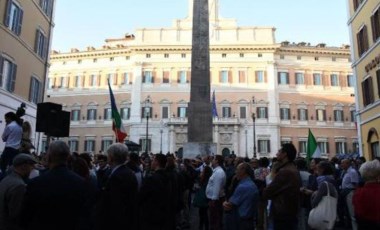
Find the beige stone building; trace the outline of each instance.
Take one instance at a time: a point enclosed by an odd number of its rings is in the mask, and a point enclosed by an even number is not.
[[[49,50],[52,31],[54,25],[53,20],[53,11],[55,0],[30,0],[26,1],[10,0],[0,0],[0,102],[0,131],[5,128],[4,114],[10,111],[16,111],[22,102],[26,104],[26,114],[23,119],[30,122],[33,127],[35,127],[36,119],[36,106],[43,98],[45,80],[48,72],[49,62]],[[32,140],[34,141],[39,139],[33,129]],[[0,145],[0,152],[4,148],[4,144],[1,140]]]
[[[308,130],[311,128],[325,156],[333,156],[337,153],[347,153],[357,150],[357,134],[353,118],[355,107],[353,96],[355,80],[352,74],[349,46],[335,47],[328,47],[324,44],[312,45],[305,43],[296,44],[287,42],[278,43],[275,39],[275,27],[240,27],[234,19],[223,18],[219,16],[219,1],[215,0],[210,2],[210,26],[211,90],[215,92],[218,116],[214,118],[214,141],[217,145],[218,153],[229,154],[233,152],[238,155],[252,157],[255,147],[258,157],[275,155],[282,142],[293,142],[301,154],[305,154]],[[185,19],[174,20],[172,27],[162,28],[141,28],[119,39],[107,39],[103,47],[98,48],[90,47],[84,50],[73,49],[69,52],[53,52],[50,61],[51,65],[45,100],[63,104],[64,109],[71,112],[71,122],[70,137],[66,138],[73,151],[99,153],[115,140],[111,127],[110,103],[107,79],[110,80],[129,140],[141,144],[144,152],[148,136],[148,150],[154,152],[181,152],[183,145],[187,140],[187,119],[186,110],[190,95],[191,73],[191,46],[192,0],[190,0],[188,15]],[[149,119],[145,119],[144,111],[149,111]],[[255,122],[251,119],[254,112]]]
[[[379,144],[380,136],[380,1],[376,0],[348,0],[349,10],[349,18],[348,23],[351,36],[352,52],[353,61],[352,65],[357,85],[355,93],[357,103],[356,107],[358,126],[358,132],[361,150],[367,159],[372,159],[375,157],[380,157],[380,149]]]

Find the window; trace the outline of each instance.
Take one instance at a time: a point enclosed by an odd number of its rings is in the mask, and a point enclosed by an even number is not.
[[[146,58],[151,58],[151,54],[146,54]]]
[[[356,122],[356,117],[355,110],[351,110],[350,113],[351,118],[350,121],[352,122]]]
[[[111,62],[114,61],[114,57],[110,57],[110,60]]]
[[[347,86],[350,87],[354,87],[355,85],[355,80],[353,75],[352,74],[348,74],[347,77]]]
[[[380,6],[374,13],[371,17],[372,32],[374,44],[379,38],[380,36]]]
[[[300,108],[302,109],[298,109],[298,120],[301,121],[307,121],[308,119],[308,110],[304,108]]]
[[[290,120],[290,109],[288,108],[280,108],[280,119],[283,120]]]
[[[319,61],[319,57],[315,57],[315,59],[314,57],[315,61]]]
[[[48,17],[51,17],[52,15],[53,5],[53,1],[49,0],[40,0],[39,3],[39,5],[44,12]]]
[[[280,59],[284,59],[285,58],[284,55],[280,55]]]
[[[182,53],[181,56],[182,58],[186,58],[186,54],[184,53]]]
[[[240,118],[242,119],[246,119],[247,117],[247,107],[245,106],[240,106],[239,108],[240,112],[239,110],[240,114]]]
[[[109,81],[110,85],[117,85],[118,83],[118,78],[116,73],[110,73],[108,74],[107,75],[107,80]]]
[[[331,74],[330,76],[331,86],[339,86],[339,79],[337,74]]]
[[[152,71],[144,71],[143,74],[143,83],[153,83],[153,75]]]
[[[353,0],[354,11],[356,11],[360,5],[364,0]]]
[[[87,121],[96,120],[96,116],[97,110],[95,109],[88,109],[87,112],[87,120],[89,120]]]
[[[240,53],[239,56],[241,58],[245,57],[244,56],[244,53]]]
[[[299,144],[298,148],[298,152],[301,153],[307,153],[307,141],[299,141],[298,144]]]
[[[335,62],[336,61],[336,57],[332,57],[332,61]]]
[[[97,63],[97,58],[94,58],[93,61],[93,63]]]
[[[94,87],[97,86],[97,75],[93,74],[91,76],[90,74],[89,81],[89,85],[90,87]]]
[[[71,152],[77,152],[79,148],[79,144],[78,140],[69,140],[68,143],[69,148]]]
[[[29,94],[29,101],[36,104],[40,102],[41,94],[41,83],[37,78],[33,77],[31,77],[30,87]]]
[[[296,83],[298,85],[304,85],[304,74],[302,73],[295,73]]]
[[[319,121],[326,121],[326,111],[323,109],[317,109],[316,112],[316,120]]]
[[[371,146],[371,150],[373,158],[374,157],[380,157],[380,151],[379,142],[377,141],[378,142],[374,142],[370,144]]]
[[[378,95],[380,99],[380,70],[379,68],[376,72],[377,78],[377,83]]]
[[[71,121],[79,121],[80,119],[80,110],[78,109],[74,109],[76,110],[72,110],[71,113]]]
[[[62,88],[67,88],[67,77],[63,76],[59,78],[59,86],[57,87]]]
[[[262,53],[258,53],[258,56],[259,58],[263,56]]]
[[[297,60],[301,60],[303,58],[301,56],[297,56]]]
[[[182,118],[186,118],[187,116],[187,107],[178,107],[177,110],[177,117]]]
[[[54,84],[55,78],[49,78],[47,79],[48,81],[48,89],[52,89],[54,86]]]
[[[82,62],[82,60],[80,59],[76,62],[79,64],[83,63]]]
[[[130,108],[128,107],[124,108],[121,108],[120,111],[120,116],[122,120],[129,120],[130,118]]]
[[[372,81],[372,77],[368,77],[367,79],[362,82],[362,88],[363,100],[364,106],[366,106],[374,102],[373,87]]]
[[[170,71],[164,71],[163,74],[163,78],[162,83],[169,83],[170,82],[169,78],[170,80]]]
[[[103,114],[104,120],[111,120],[112,118],[112,112],[111,108],[105,108],[104,111],[104,116]]]
[[[17,65],[10,60],[4,57],[0,56],[0,87],[10,92],[13,92],[15,88],[16,75],[17,69]]]
[[[357,40],[358,50],[359,56],[360,56],[367,51],[369,47],[368,41],[368,37],[367,28],[365,24],[357,34]]]
[[[84,146],[85,145],[84,151],[87,152],[94,152],[95,150],[95,140],[85,140]]]
[[[222,107],[222,117],[225,118],[230,118],[231,116],[231,108],[226,106],[224,107]]]
[[[286,72],[279,72],[278,75],[278,84],[281,85],[285,85],[289,84],[289,74]]]
[[[270,140],[258,140],[258,152],[261,153],[265,153],[263,154],[270,153]]]
[[[147,152],[147,153],[151,151],[151,139],[140,138],[139,140],[139,144],[141,147],[141,151],[143,152]]]
[[[264,78],[264,71],[255,71],[255,82],[258,83],[264,83],[265,79]]]
[[[227,54],[223,53],[222,56],[222,58],[226,58],[227,56]]]
[[[130,60],[130,56],[126,56],[125,58],[126,60]]]
[[[344,120],[344,115],[342,110],[334,110],[334,121],[339,122],[343,122]]]
[[[223,71],[221,71],[220,74],[220,83],[228,83],[229,81],[228,82],[229,78],[229,72],[225,70]]]
[[[246,81],[246,71],[240,71],[238,72],[239,76],[239,83],[245,83]]]
[[[48,40],[44,33],[41,29],[37,29],[36,31],[35,44],[34,50],[44,61],[47,57],[48,47]]]
[[[329,153],[329,143],[326,141],[320,141],[322,142],[317,142],[318,147],[319,147],[322,154],[326,154]]]
[[[167,54],[164,54],[164,58],[169,58],[169,54],[165,53]]]
[[[75,75],[74,82],[74,87],[82,87],[82,85],[81,76],[77,75],[76,77]]]
[[[163,106],[162,109],[162,118],[165,119],[169,118],[169,108],[167,106]]]
[[[130,76],[130,74],[126,72],[124,73],[123,74],[123,78],[122,83],[123,85],[127,85],[132,83]]]
[[[41,146],[41,150],[44,152],[46,152],[48,148],[47,141],[48,140],[42,140]]]
[[[313,76],[313,84],[316,86],[321,86],[322,84],[322,78],[320,73],[314,73]]]
[[[336,143],[335,141],[336,153],[337,154],[346,154],[347,152],[347,143],[344,141],[337,141]]]
[[[148,116],[150,118],[152,118],[152,107],[148,107],[150,106],[146,107],[142,107],[141,118],[146,118]]]
[[[257,118],[260,119],[267,119],[268,117],[268,108],[266,107],[257,107],[256,111],[257,115]]]
[[[4,20],[4,25],[16,34],[19,35],[21,34],[21,30],[23,18],[23,11],[17,3],[12,0],[8,0],[7,2],[5,15]]]
[[[183,84],[187,83],[187,72],[185,71],[179,71],[178,82],[178,83]]]
[[[101,151],[105,152],[109,147],[111,144],[112,146],[113,141],[110,139],[103,139],[101,143]]]

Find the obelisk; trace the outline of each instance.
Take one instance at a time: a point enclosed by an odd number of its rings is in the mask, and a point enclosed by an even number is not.
[[[184,158],[194,158],[198,156],[211,155],[216,154],[216,145],[213,141],[212,105],[210,101],[210,64],[209,41],[209,13],[208,0],[194,0],[193,9],[192,42],[191,76],[191,82],[190,101],[188,105],[188,142],[184,146]]]

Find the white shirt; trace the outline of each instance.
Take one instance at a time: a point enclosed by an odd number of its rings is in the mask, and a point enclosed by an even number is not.
[[[213,171],[213,173],[209,180],[209,181],[206,188],[206,194],[207,198],[213,200],[217,200],[220,198],[225,196],[224,185],[225,187],[226,179],[226,175],[223,169],[219,166],[217,166]]]
[[[2,139],[5,143],[6,141],[5,147],[9,147],[15,149],[19,149],[22,137],[22,127],[19,125],[14,121],[12,121],[6,126],[2,135]]]

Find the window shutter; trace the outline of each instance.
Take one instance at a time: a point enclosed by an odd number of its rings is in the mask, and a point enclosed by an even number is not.
[[[0,87],[2,87],[4,85],[3,80],[3,65],[4,59],[0,54]]]
[[[90,116],[90,109],[88,109],[87,112],[87,120],[89,120]]]
[[[129,73],[129,84],[132,84],[133,82],[133,73]]]
[[[115,73],[113,76],[113,85],[117,85],[118,83],[118,73]]]
[[[34,83],[33,78],[34,80],[33,76],[30,80],[29,91],[29,101],[33,102],[32,101],[33,97],[33,81]]]
[[[101,143],[101,150],[104,151],[104,146],[105,142],[104,144],[105,140],[102,140]]]
[[[154,83],[155,81],[155,77],[154,74],[151,78],[151,82],[149,83]]]
[[[263,118],[259,116],[261,116],[260,113],[260,107],[257,107],[256,110],[256,118]]]
[[[284,109],[280,108],[280,119],[283,120],[284,118],[283,114],[283,110]]]
[[[19,35],[21,34],[22,23],[23,19],[23,10],[21,9],[19,9],[18,14],[18,21],[16,34]]]
[[[228,107],[227,112],[228,110],[228,116],[230,119],[231,115],[231,107]]]
[[[326,153],[327,153],[331,152],[329,150],[329,142],[326,142]]]
[[[323,110],[323,121],[326,121],[326,110]]]
[[[12,71],[10,76],[11,78],[9,82],[10,83],[9,85],[9,89],[7,89],[11,92],[14,92],[15,88],[16,77],[17,73],[17,65],[13,63],[12,62],[12,66],[11,71]]]
[[[270,140],[267,140],[267,152],[270,153],[271,151],[270,144]]]
[[[152,74],[152,83],[156,82],[155,81],[156,75],[156,71],[153,71]]]
[[[11,10],[12,0],[8,0],[6,4],[6,11],[4,19],[4,24],[7,28],[9,26],[10,18],[11,13],[10,12]]]
[[[110,119],[108,117],[107,110],[105,107],[104,111],[103,120]]]
[[[141,118],[145,118],[145,107],[142,107],[141,110]]]
[[[47,37],[43,36],[43,41],[44,39],[43,45],[43,49],[42,56],[43,60],[47,60],[46,59],[48,56],[48,45],[49,43]]]
[[[367,30],[367,26],[365,24],[363,27],[363,42],[364,48],[363,52],[367,51],[369,47],[368,34]]]
[[[338,111],[334,110],[334,121],[337,121],[337,112]]]
[[[177,107],[177,117],[180,117],[180,107]]]
[[[84,145],[84,150],[87,151],[87,148],[88,142],[89,141],[85,140]]]
[[[345,122],[344,121],[344,111],[342,109],[341,114],[341,121]]]
[[[152,107],[149,107],[149,118],[152,118],[153,114],[153,112]]]
[[[181,71],[177,71],[177,83],[180,83],[180,79]]]
[[[125,108],[121,108],[120,111],[120,115],[121,119],[124,119],[124,116]]]
[[[286,84],[289,84],[289,73],[286,73]]]
[[[277,75],[278,75],[278,84],[282,83],[281,82],[281,73],[279,71]]]
[[[339,142],[335,142],[335,150],[337,154],[339,153],[343,153],[341,152],[339,152]]]
[[[100,86],[101,84],[101,74],[97,75],[97,85]]]
[[[263,71],[264,77],[264,83],[267,83],[268,82],[267,75],[267,71]]]
[[[258,140],[258,147],[257,145],[258,149],[258,152],[261,153],[262,152],[261,145],[261,140]]]
[[[301,109],[297,109],[298,119],[299,120],[301,120],[300,113],[301,115]]]
[[[231,85],[233,83],[232,72],[233,71],[228,71],[228,81]]]
[[[39,54],[38,53],[38,49],[39,39],[40,30],[38,29],[37,28],[35,36],[34,49],[35,53]]]
[[[288,115],[288,120],[291,120],[291,113],[290,109],[291,108],[287,109]]]
[[[259,82],[258,75],[258,71],[255,71],[255,82],[258,83]]]
[[[191,71],[187,71],[187,83],[190,83],[191,81]]]
[[[269,108],[265,107],[265,117],[267,120],[268,116],[268,109]]]
[[[308,111],[309,110],[305,109],[305,115],[306,121],[309,120],[308,115]]]
[[[373,31],[372,32],[372,37],[374,42],[376,42],[378,34],[380,28],[377,28],[376,26],[375,15],[372,15],[371,18],[371,27]]]
[[[343,143],[344,147],[344,153],[347,153],[347,143],[345,142]]]
[[[146,78],[145,73],[143,73],[142,78],[142,83],[146,83]]]
[[[222,83],[222,71],[219,71],[219,83]]]

